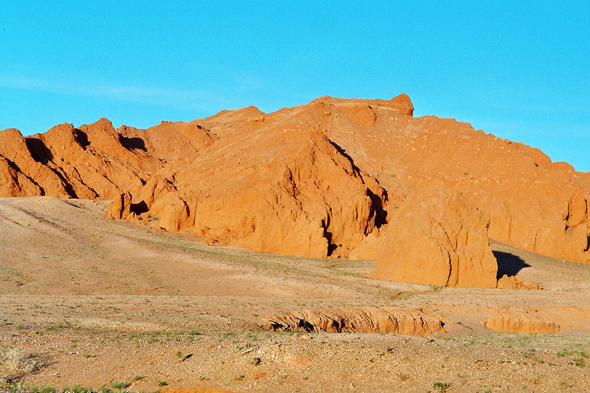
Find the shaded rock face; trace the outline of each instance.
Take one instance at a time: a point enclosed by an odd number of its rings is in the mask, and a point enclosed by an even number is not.
[[[487,231],[489,220],[482,213],[459,194],[451,190],[438,186],[432,186],[404,203],[390,223],[383,239],[375,271],[370,275],[375,278],[442,286],[459,286],[496,288],[497,263],[489,244]]]
[[[0,197],[51,195],[92,199],[114,199],[110,217],[137,221],[158,230],[185,231],[207,239],[209,243],[245,247],[260,251],[306,256],[375,259],[389,224],[400,214],[403,205],[432,184],[457,191],[489,219],[489,236],[495,240],[550,256],[584,262],[589,262],[590,174],[576,172],[566,163],[553,163],[541,151],[476,131],[467,124],[431,116],[413,118],[413,104],[405,94],[389,100],[340,99],[322,96],[308,104],[266,114],[253,107],[221,112],[214,116],[189,122],[165,122],[144,130],[126,126],[115,129],[107,119],[76,128],[70,124],[61,124],[42,134],[24,137],[15,129],[0,131]],[[453,270],[446,285],[461,285],[461,274]],[[472,278],[483,285],[491,285],[486,278]],[[436,282],[444,283],[444,272],[438,272]],[[440,217],[441,229],[446,218]]]

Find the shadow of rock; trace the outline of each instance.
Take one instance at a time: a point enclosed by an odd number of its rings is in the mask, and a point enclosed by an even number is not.
[[[74,133],[74,137],[77,143],[85,150],[90,144],[89,140],[88,139],[88,135],[83,131],[75,128]]]
[[[32,137],[28,137],[30,138],[25,138],[26,144],[29,151],[34,160],[43,164],[47,165],[53,158],[52,152],[49,150],[42,140]]]
[[[146,202],[145,201],[141,201],[141,202],[133,204],[131,204],[131,212],[133,212],[137,214],[138,215],[146,212],[150,210],[149,209]]]
[[[497,275],[497,279],[499,279],[505,275],[509,276],[509,277],[517,275],[519,271],[526,267],[530,267],[530,265],[528,264],[518,256],[509,253],[498,251],[492,251],[497,261],[498,267]]]
[[[141,150],[145,152],[147,151],[144,140],[138,137],[134,137],[128,138],[124,136],[120,135],[119,136],[119,140],[122,145],[127,149],[129,150],[136,149]]]

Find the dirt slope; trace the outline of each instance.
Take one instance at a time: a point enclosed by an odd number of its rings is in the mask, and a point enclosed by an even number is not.
[[[0,311],[0,349],[12,348],[48,361],[48,365],[22,379],[28,384],[60,387],[77,385],[110,388],[117,381],[130,382],[132,390],[155,391],[161,381],[171,386],[212,386],[238,392],[304,391],[423,392],[448,383],[458,392],[495,391],[586,391],[590,383],[587,375],[590,323],[590,265],[553,259],[492,241],[492,249],[499,263],[498,275],[508,273],[528,283],[539,283],[544,290],[505,290],[478,288],[448,288],[367,279],[377,262],[302,258],[258,253],[247,250],[199,244],[193,236],[153,231],[126,221],[105,219],[106,202],[46,197],[0,199]],[[262,328],[269,320],[290,323],[306,319],[300,334],[267,331]],[[354,333],[354,329],[388,329],[397,322],[403,335],[384,333]],[[341,327],[350,333],[323,333],[321,327]],[[497,332],[500,330],[538,333],[532,335]]]

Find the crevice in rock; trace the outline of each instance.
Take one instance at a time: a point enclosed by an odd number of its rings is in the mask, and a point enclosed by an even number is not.
[[[383,207],[383,203],[382,199],[368,188],[367,189],[367,195],[371,200],[371,205],[372,213],[375,218],[375,227],[380,228],[387,223],[387,211],[385,211]],[[387,192],[384,188],[384,199],[387,200]]]
[[[347,154],[345,149],[344,149],[334,142],[332,140],[328,139],[328,140],[333,147],[343,156],[349,161],[354,171],[358,174],[360,174],[360,170],[355,164],[352,158],[349,154]]]

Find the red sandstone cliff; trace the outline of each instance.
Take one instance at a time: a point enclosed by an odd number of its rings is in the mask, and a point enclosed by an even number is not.
[[[540,150],[474,130],[469,124],[430,116],[412,118],[413,105],[407,96],[401,95],[391,100],[363,100],[322,97],[308,104],[265,114],[253,107],[229,111],[187,123],[163,123],[145,130],[123,126],[116,131],[107,119],[77,128],[65,123],[42,134],[24,137],[15,129],[0,131],[0,197],[47,195],[96,199],[115,199],[108,213],[114,218],[138,220],[154,228],[169,231],[186,231],[214,242],[268,252],[317,257],[334,256],[364,258],[376,258],[388,225],[420,191],[433,185],[456,192],[489,219],[488,236],[502,242],[550,256],[589,263],[588,234],[590,174],[577,172],[566,163],[553,163]]]

